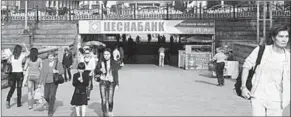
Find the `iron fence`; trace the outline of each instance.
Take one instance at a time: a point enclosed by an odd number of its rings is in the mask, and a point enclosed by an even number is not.
[[[44,7],[38,8],[36,5],[32,8],[28,9],[28,13],[27,20],[89,20],[118,19],[122,20],[137,19],[135,20],[156,19],[170,20],[179,19],[242,19],[246,18],[251,19],[255,19],[257,14],[256,11],[257,7],[256,4],[249,4],[248,6],[238,5],[216,5],[210,8],[204,7],[200,4],[200,5],[182,10],[177,10],[172,6],[168,5],[165,7],[159,7],[155,8],[143,9],[136,8],[131,6],[126,8],[117,7],[111,8],[100,9],[96,7],[92,9],[87,9],[81,8],[75,5],[75,7],[70,6],[56,8],[54,7]],[[290,18],[291,15],[290,10],[290,5],[279,4],[269,4],[268,7],[273,9],[272,12],[273,18],[279,17],[282,18]],[[2,10],[2,15],[1,20],[25,20],[24,9],[7,9],[6,11]],[[259,14],[263,17],[263,12]],[[261,6],[260,9],[264,9]]]

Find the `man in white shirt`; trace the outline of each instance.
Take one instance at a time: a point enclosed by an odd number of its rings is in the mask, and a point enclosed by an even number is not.
[[[224,84],[224,72],[223,74],[226,58],[227,60],[227,57],[223,52],[222,48],[216,48],[217,53],[215,55],[213,58],[214,61],[216,61],[216,74],[218,82],[218,85],[216,86],[223,86]]]

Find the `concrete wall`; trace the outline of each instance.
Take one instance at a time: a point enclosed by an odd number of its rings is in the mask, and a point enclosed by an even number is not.
[[[253,50],[254,48],[258,46],[258,44],[254,44],[242,43],[234,43],[233,54],[234,54],[234,58],[236,61],[240,61],[239,62],[240,69],[243,64],[245,60]]]

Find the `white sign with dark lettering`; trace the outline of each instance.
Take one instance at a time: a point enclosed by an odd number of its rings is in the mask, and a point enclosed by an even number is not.
[[[82,34],[109,34],[130,33],[156,33],[161,34],[159,33],[178,34],[213,34],[215,33],[214,22],[208,21],[204,21],[198,20],[200,21],[190,20],[192,21],[186,20],[87,20],[83,21],[79,21],[79,33]]]

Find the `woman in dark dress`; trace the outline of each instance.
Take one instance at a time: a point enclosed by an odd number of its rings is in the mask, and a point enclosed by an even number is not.
[[[75,106],[77,116],[80,116],[80,107],[81,109],[82,116],[85,116],[86,108],[86,106],[88,103],[86,88],[89,84],[89,73],[91,72],[84,71],[85,69],[85,63],[82,62],[78,64],[78,72],[73,75],[73,83],[72,83],[75,88],[74,94],[73,94],[71,102],[72,103],[70,104]]]

